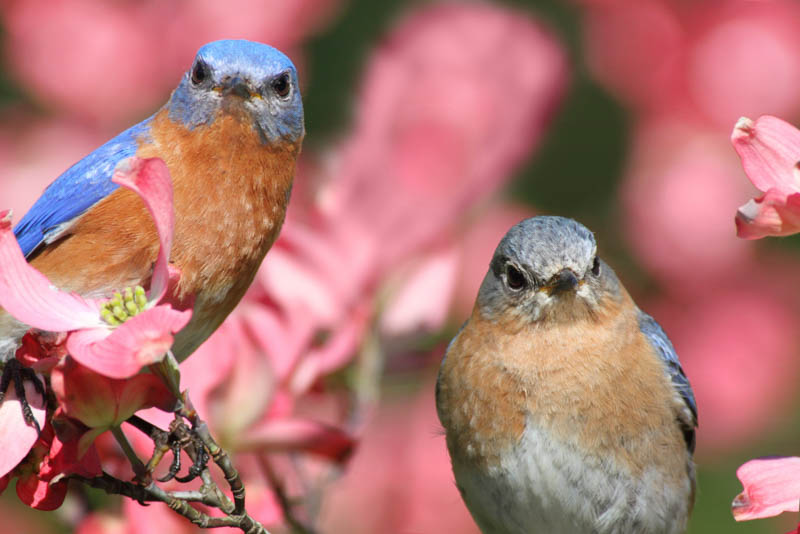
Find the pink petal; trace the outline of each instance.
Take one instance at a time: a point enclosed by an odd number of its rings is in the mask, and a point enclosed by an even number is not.
[[[750,201],[738,209],[735,220],[737,229],[737,236],[746,239],[756,239],[768,236],[784,236],[800,232],[800,192],[788,195],[776,188],[771,188],[761,198]]]
[[[423,259],[421,263],[415,267],[392,297],[381,320],[381,328],[390,335],[399,335],[420,330],[432,331],[442,326],[449,310],[458,276],[458,251],[454,247],[434,253]]]
[[[342,430],[333,426],[309,420],[299,419],[287,419],[283,420],[274,420],[246,434],[241,443],[241,450],[254,450],[262,452],[273,451],[285,452],[302,451],[316,453],[336,461],[344,461],[349,455],[355,446],[354,438]]]
[[[22,414],[22,409],[14,390],[13,383],[8,391],[4,400],[0,405],[0,451],[0,477],[4,476],[23,460],[35,443],[38,437],[36,429],[26,423]],[[24,385],[27,399],[40,428],[44,428],[46,411],[42,397],[38,394],[30,381],[25,381]]]
[[[732,504],[732,510],[735,520],[740,521],[774,516],[786,511],[792,511],[797,512],[800,499],[800,457],[787,457],[783,458],[765,458],[748,461],[737,469],[737,475],[745,490],[735,498]]]
[[[16,491],[20,500],[32,508],[44,511],[51,511],[59,508],[65,499],[67,488],[67,482],[63,481],[51,484],[38,478],[33,472],[17,480]]]
[[[765,192],[774,187],[786,194],[800,192],[800,183],[795,176],[793,170],[800,157],[800,130],[788,123],[776,117],[764,115],[754,122],[745,117],[739,119],[732,133],[731,140],[742,161],[742,165],[747,175],[756,187]]]
[[[142,198],[154,221],[160,242],[160,247],[153,273],[149,299],[158,303],[166,291],[169,279],[168,264],[173,236],[174,225],[173,194],[171,178],[166,164],[159,158],[144,159],[136,157],[132,157],[121,161],[116,167],[112,181],[134,191]]]
[[[12,231],[10,212],[0,212],[0,269],[0,306],[17,319],[38,329],[49,331],[64,331],[102,325],[99,310],[96,304],[75,294],[60,291],[52,285],[48,279],[27,263]]]
[[[134,375],[144,366],[161,360],[173,342],[173,335],[187,324],[191,316],[191,310],[179,311],[173,309],[168,305],[160,305],[131,318],[107,335],[98,329],[92,329],[75,332],[67,339],[67,348],[71,356],[81,364],[103,375],[113,378],[127,378]]]
[[[127,379],[115,379],[109,378],[77,363],[73,358],[64,358],[51,374],[51,383],[59,404],[67,416],[78,420],[90,428],[104,430],[121,423],[139,410],[154,406],[164,409],[171,408],[174,403],[174,399],[160,379],[152,374],[140,374]]]

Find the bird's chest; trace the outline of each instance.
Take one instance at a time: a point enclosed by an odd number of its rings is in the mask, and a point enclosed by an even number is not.
[[[646,476],[638,477],[623,469],[610,457],[587,456],[579,447],[556,438],[536,424],[528,424],[518,442],[501,454],[497,465],[483,466],[453,460],[454,474],[466,504],[483,532],[494,534],[572,534],[576,533],[613,534],[647,533],[654,534],[676,534],[683,531],[686,516],[685,494],[674,490],[657,471],[648,472]]]
[[[180,292],[186,295],[194,295],[209,303],[240,298],[249,285],[265,254],[277,237],[285,216],[294,173],[297,147],[291,146],[265,145],[249,122],[236,115],[219,115],[211,124],[190,131],[153,127],[157,133],[149,150],[165,159],[173,178],[175,219],[175,232],[171,261],[181,269]],[[159,116],[154,122],[169,119]]]
[[[636,335],[622,321],[591,329],[569,326],[560,331],[525,330],[483,320],[475,315],[449,348],[439,377],[437,407],[446,435],[457,483],[473,516],[485,532],[500,534],[590,532],[599,534],[680,532],[685,520],[690,489],[686,469],[686,451],[674,445],[677,430],[673,416],[662,401],[668,393],[659,362],[640,357],[629,359],[620,355],[636,354]]]

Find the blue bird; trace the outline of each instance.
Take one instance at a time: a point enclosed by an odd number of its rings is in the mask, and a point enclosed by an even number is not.
[[[112,173],[119,161],[131,156],[161,158],[166,162],[173,181],[175,222],[171,262],[182,272],[175,301],[193,303],[192,321],[176,335],[173,352],[180,361],[189,355],[214,331],[241,299],[283,224],[304,132],[303,108],[295,66],[284,54],[268,45],[240,40],[221,40],[203,45],[166,104],[155,114],[110,140],[67,170],[50,185],[13,230],[27,260],[59,288],[94,298],[108,297],[124,288],[149,283],[159,246],[155,228],[141,200],[134,193],[111,182]],[[28,327],[0,309],[0,359],[7,360]]]

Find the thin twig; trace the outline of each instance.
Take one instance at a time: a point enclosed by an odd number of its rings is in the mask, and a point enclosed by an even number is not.
[[[256,457],[260,467],[267,478],[275,494],[283,513],[284,519],[289,525],[294,533],[299,534],[315,534],[315,531],[296,517],[293,511],[293,506],[285,490],[283,483],[274,470],[271,465],[265,454],[258,454]]]
[[[143,463],[138,457],[122,431],[120,426],[115,426],[110,429],[112,434],[130,462],[136,477],[143,482],[146,482],[146,479],[149,475]]]
[[[153,482],[145,486],[119,480],[104,472],[103,474],[97,477],[85,477],[78,475],[70,475],[70,478],[77,480],[104,491],[109,494],[114,494],[126,496],[136,500],[142,504],[149,502],[164,502],[173,510],[188,519],[194,524],[202,528],[210,528],[229,527],[238,528],[247,534],[270,534],[265,528],[246,513],[239,515],[230,515],[223,517],[212,517],[191,506],[188,501],[174,496],[160,488]]]

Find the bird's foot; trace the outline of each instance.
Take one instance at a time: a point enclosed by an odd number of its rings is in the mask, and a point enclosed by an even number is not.
[[[45,394],[44,386],[42,382],[36,375],[33,369],[29,367],[25,367],[20,361],[15,358],[11,358],[5,364],[0,375],[0,403],[2,403],[9,388],[12,381],[14,384],[14,391],[20,403],[24,418],[27,424],[35,427],[38,433],[42,432],[39,424],[34,415],[26,396],[24,385],[24,381],[28,380],[32,382],[36,391],[44,398]]]
[[[193,429],[189,427],[180,415],[176,414],[175,418],[170,425],[167,443],[173,454],[173,458],[168,473],[158,481],[165,482],[174,479],[182,483],[189,482],[200,476],[207,465],[210,457],[204,446],[202,441]],[[181,468],[181,453],[184,449],[193,461],[186,476],[176,476]]]

